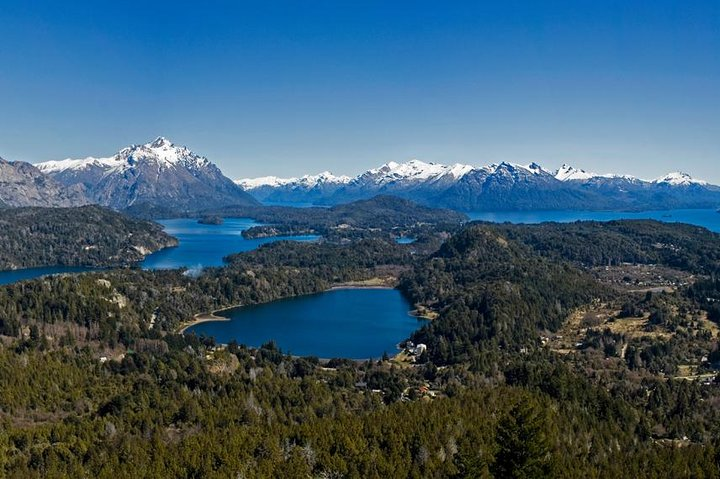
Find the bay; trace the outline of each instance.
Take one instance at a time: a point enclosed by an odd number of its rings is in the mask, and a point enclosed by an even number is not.
[[[315,235],[299,236],[287,236],[253,239],[245,239],[241,233],[251,227],[261,225],[250,218],[226,218],[222,224],[218,225],[199,224],[197,219],[174,219],[157,221],[164,226],[165,232],[179,239],[179,246],[171,248],[167,248],[147,256],[140,266],[144,269],[163,269],[188,268],[192,270],[199,270],[205,267],[223,266],[223,258],[231,254],[249,251],[253,250],[264,244],[282,240],[307,241],[316,241],[320,237]]]

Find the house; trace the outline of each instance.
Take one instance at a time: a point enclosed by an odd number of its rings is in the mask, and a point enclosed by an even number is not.
[[[413,355],[419,356],[423,353],[427,351],[427,347],[424,343],[419,343],[411,351]]]

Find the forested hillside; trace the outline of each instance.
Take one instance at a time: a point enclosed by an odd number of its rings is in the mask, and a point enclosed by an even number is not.
[[[550,258],[569,260],[585,266],[614,266],[624,263],[660,264],[681,269],[695,273],[709,273],[720,270],[720,235],[708,231],[702,227],[685,224],[674,224],[648,220],[624,220],[605,222],[579,222],[562,225],[547,223],[530,227],[519,225],[505,225],[494,227],[509,238],[530,246],[536,253]]]
[[[538,330],[557,330],[572,309],[610,294],[589,275],[562,261],[552,261],[536,255],[524,245],[508,240],[492,227],[473,226],[463,230],[449,240],[429,259],[418,264],[413,272],[404,277],[401,288],[413,301],[442,313],[440,317],[414,336],[416,342],[428,343],[433,358],[443,363],[467,360],[487,348],[477,346],[490,339],[494,347],[518,349],[537,342]]]
[[[112,266],[132,264],[142,259],[145,255],[165,247],[177,245],[176,240],[163,232],[162,227],[155,223],[137,220],[97,206],[87,206],[75,208],[20,208],[0,209],[0,270],[52,265],[85,266]]]
[[[702,229],[620,221],[605,228],[592,224],[519,226],[475,224],[464,227],[434,252],[380,238],[350,239],[351,244],[279,242],[230,257],[227,266],[207,269],[197,278],[175,271],[110,270],[96,273],[42,279],[0,287],[0,471],[11,477],[717,477],[720,473],[720,400],[718,334],[720,283],[714,274],[719,247],[716,236]],[[288,357],[271,342],[255,350],[236,344],[217,346],[212,339],[177,334],[178,328],[197,313],[237,304],[252,304],[325,290],[338,283],[381,276],[395,274],[401,290],[433,320],[411,338],[428,346],[427,352],[410,360],[407,355],[359,362],[337,359],[322,364],[315,358]],[[589,256],[580,247],[584,233],[593,239]],[[426,234],[441,242],[446,230],[428,228]],[[635,262],[616,255],[627,247],[637,256]],[[665,255],[657,244],[672,244],[674,253]]]
[[[452,210],[432,208],[393,196],[377,196],[370,199],[358,201],[326,208],[319,207],[301,208],[278,206],[235,206],[223,208],[202,209],[191,213],[190,216],[247,217],[268,225],[251,228],[243,233],[247,238],[312,233],[332,238],[337,236],[360,235],[367,236],[371,230],[405,230],[430,225],[447,228],[454,228],[468,219],[465,215]],[[178,216],[178,212],[167,209],[138,207],[129,209],[128,213],[141,218],[162,218]]]

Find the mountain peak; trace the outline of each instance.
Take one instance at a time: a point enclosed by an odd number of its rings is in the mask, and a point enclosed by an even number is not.
[[[151,148],[165,148],[174,147],[173,143],[166,138],[162,136],[160,136],[150,143],[149,143],[145,145]]]
[[[694,184],[701,185],[706,185],[707,182],[693,178],[690,174],[680,171],[676,171],[667,174],[663,177],[655,179],[653,182],[667,184],[677,186],[686,186]]]
[[[572,166],[567,164],[563,164],[554,174],[555,178],[561,181],[583,180],[587,180],[597,176],[593,173],[588,172],[582,169],[578,169]]]
[[[262,187],[277,187],[291,185],[300,186],[304,188],[312,188],[319,185],[330,184],[341,185],[349,182],[351,178],[347,176],[335,176],[329,171],[324,171],[315,175],[303,175],[302,177],[282,178],[275,176],[269,176],[254,178],[248,178],[236,180],[234,182],[245,190],[251,190]]]
[[[514,176],[520,174],[545,175],[551,173],[535,162],[525,165],[518,164],[505,161],[498,164],[493,164],[483,168],[483,169],[491,174],[508,174]]]
[[[125,147],[110,158],[88,158],[76,160],[70,159],[43,163],[38,166],[41,170],[67,186],[81,184],[89,191],[93,200],[102,205],[117,209],[124,209],[131,206],[144,204],[182,209],[194,209],[205,207],[255,204],[254,200],[246,194],[205,157],[196,154],[186,147],[174,145],[169,139],[161,136],[148,143]]]

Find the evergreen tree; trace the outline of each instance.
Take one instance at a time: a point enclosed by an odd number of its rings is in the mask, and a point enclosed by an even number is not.
[[[495,477],[510,478],[535,478],[552,477],[553,466],[551,430],[546,412],[542,410],[538,404],[527,400],[521,400],[499,423],[496,435],[496,439],[499,449],[492,467],[492,471]]]

